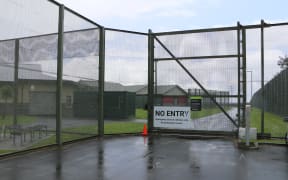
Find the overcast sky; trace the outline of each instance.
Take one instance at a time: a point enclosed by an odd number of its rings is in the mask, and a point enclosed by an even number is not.
[[[58,0],[58,1],[88,17],[100,24],[107,27],[126,29],[146,32],[150,28],[154,31],[163,31],[179,29],[186,29],[224,25],[235,25],[239,21],[244,24],[258,23],[262,19],[269,21],[288,21],[287,15],[288,0],[279,0],[275,1],[267,0],[80,0]]]

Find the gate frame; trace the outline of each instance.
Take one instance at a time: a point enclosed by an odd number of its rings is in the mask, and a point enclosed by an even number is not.
[[[237,129],[237,135],[239,130],[239,127],[244,125],[245,119],[246,93],[246,30],[238,21],[237,26],[231,27],[216,28],[192,30],[180,31],[168,32],[154,33],[149,28],[148,37],[148,130],[151,132],[155,130],[160,130],[160,129],[154,127],[154,122],[153,124],[154,116],[154,100],[155,94],[154,87],[156,82],[155,78],[157,75],[157,71],[155,63],[159,61],[165,61],[174,60],[204,92],[210,99],[225,115],[233,124]],[[181,62],[181,60],[190,59],[211,59],[214,58],[237,58],[238,70],[237,74],[238,76],[238,86],[237,105],[237,113],[238,115],[237,120],[237,124],[234,120],[206,89]],[[227,55],[207,56],[181,57],[177,57],[156,37],[163,35],[169,35],[188,34],[206,32],[212,32],[231,31],[236,29],[237,33],[237,55]],[[162,48],[172,57],[170,58],[154,58],[154,42],[155,40],[159,43]],[[200,130],[194,130],[192,129],[188,132],[195,132]],[[177,132],[181,131],[182,133],[188,130],[178,130]],[[229,97],[235,97],[235,95],[229,95]],[[241,79],[241,71],[242,73],[242,82]],[[213,133],[217,133],[217,131],[213,131]],[[243,94],[240,93],[242,89]],[[242,68],[241,65],[241,59],[242,61]],[[242,103],[240,102],[242,97]],[[209,131],[203,131],[206,132],[211,132]],[[242,39],[240,38],[242,34]],[[240,53],[242,49],[242,54]],[[226,133],[225,131],[221,133]]]

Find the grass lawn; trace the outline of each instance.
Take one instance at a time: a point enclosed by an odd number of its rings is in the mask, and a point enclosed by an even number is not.
[[[106,123],[104,127],[104,133],[107,134],[111,134],[128,133],[137,133],[142,131],[143,129],[143,125],[142,123],[128,122],[114,122],[112,123]]]
[[[286,144],[285,140],[283,139],[261,139],[256,141],[260,143],[264,143],[279,144]]]
[[[49,137],[48,138],[41,141],[40,141],[32,146],[28,148],[33,148],[40,147],[53,144],[56,144],[56,137],[57,136],[53,135]],[[62,142],[72,141],[73,140],[82,138],[89,137],[89,135],[85,135],[73,134],[62,133]]]
[[[283,139],[258,139],[256,140],[250,140],[250,142],[267,143],[276,144],[286,144],[285,140]],[[244,143],[246,142],[243,138],[243,140],[240,141]]]
[[[104,128],[104,133],[107,134],[112,134],[131,133],[137,133],[141,132],[143,128],[143,124],[141,123],[129,122],[125,122],[121,121],[123,122],[113,122],[105,123]],[[63,129],[63,131],[67,132],[71,132],[69,133],[63,133],[62,136],[62,140],[63,142],[88,137],[92,135],[96,135],[98,130],[98,129],[97,125],[94,125],[90,126],[84,126],[69,128]],[[219,113],[222,111],[218,108],[212,108],[208,109],[203,109],[202,111],[196,112],[195,111],[191,113],[191,117],[194,118],[199,118]],[[32,147],[38,147],[51,144],[55,144],[56,139],[55,135],[52,135],[52,136],[46,139],[45,139],[38,143],[33,145]],[[147,119],[147,110],[141,109],[136,109],[136,119]],[[73,134],[71,133],[85,133],[89,135]]]
[[[141,132],[143,128],[143,124],[141,123],[127,122],[108,122],[110,123],[105,123],[104,128],[104,133],[107,134],[112,134],[131,133],[137,133]],[[77,139],[88,137],[93,135],[97,135],[98,128],[96,124],[91,126],[82,126],[80,127],[66,128],[62,130],[66,132],[72,132],[70,133],[62,133],[62,141],[65,142]],[[52,144],[55,144],[56,140],[56,136],[52,134],[52,136],[37,143],[32,146],[33,147],[39,147]],[[77,132],[80,133],[88,133],[84,135],[80,134],[72,134]]]
[[[267,112],[265,112],[264,117],[265,117],[264,126],[264,132],[267,133],[271,133],[271,136],[274,137],[284,137],[285,133],[288,132],[288,123],[286,123],[283,121],[283,117]],[[252,108],[252,111],[250,116],[251,118],[251,127],[256,127],[258,132],[262,131],[261,130],[261,110],[257,108]]]
[[[18,123],[19,124],[28,124],[32,123],[36,121],[35,117],[27,116],[21,116],[23,115],[17,117]],[[13,124],[13,116],[10,115],[6,116],[3,120],[2,117],[0,117],[0,126],[6,125],[10,125]]]
[[[274,136],[283,137],[288,129],[288,123],[283,122],[283,118],[274,114],[266,112],[265,115],[265,133],[270,133]],[[111,134],[132,133],[137,133],[142,131],[143,127],[142,123],[129,122],[125,122],[121,121],[122,122],[113,122],[105,123],[104,130],[105,134]],[[72,132],[70,133],[62,133],[62,141],[64,142],[82,138],[88,137],[92,135],[96,135],[98,129],[97,125],[84,126],[62,129],[66,132]],[[202,111],[193,111],[191,114],[191,118],[195,119],[219,113],[222,111],[218,108],[212,108],[208,109],[202,109]],[[256,127],[260,132],[261,120],[260,122],[261,113],[259,109],[253,107],[251,114],[251,127]],[[48,138],[43,140],[32,146],[33,147],[38,147],[47,145],[51,144],[55,144],[56,138],[54,134]],[[147,119],[147,111],[142,109],[136,109],[136,119]],[[35,119],[28,117],[22,116],[24,117],[19,117],[19,123],[31,123],[35,121]],[[260,142],[285,143],[285,140],[257,140]],[[7,117],[9,118],[1,121],[1,125],[5,124],[12,124],[12,117]],[[0,153],[10,152],[12,151],[6,150],[0,150]],[[86,133],[85,135],[77,134],[72,134],[77,132],[82,133]],[[226,110],[230,110],[227,107]]]
[[[0,154],[10,153],[15,152],[15,150],[0,150]]]
[[[147,119],[148,118],[148,114],[147,110],[141,109],[136,109],[136,119]]]
[[[120,122],[109,122],[104,124],[104,133],[107,134],[111,134],[128,133],[134,133],[141,132],[143,127],[143,124],[141,123],[129,122],[122,121]],[[63,131],[70,132],[78,132],[92,134],[97,134],[98,130],[98,126],[96,125],[85,126],[69,128],[64,129]]]

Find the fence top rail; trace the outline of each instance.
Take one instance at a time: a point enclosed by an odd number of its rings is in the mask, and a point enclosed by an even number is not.
[[[237,26],[232,26],[230,27],[224,27],[214,28],[198,29],[189,30],[177,31],[173,31],[163,32],[153,33],[154,35],[159,36],[169,35],[186,34],[195,33],[208,32],[225,31],[239,30]]]
[[[177,57],[177,59],[182,60],[189,60],[198,59],[196,60],[201,59],[222,59],[235,58],[239,57],[239,55],[233,54],[229,55],[222,55],[206,56],[199,56],[183,57]],[[154,58],[155,61],[166,61],[175,60],[175,58],[170,58],[166,57],[168,58]],[[241,58],[243,56],[241,55],[240,55]]]
[[[135,31],[126,30],[120,29],[109,28],[105,28],[105,30],[119,32],[128,33],[133,34],[144,35],[148,36],[148,33],[139,32]]]
[[[237,30],[240,28],[237,26],[231,26],[229,27],[222,27],[212,28],[198,29],[188,30],[176,31],[158,32],[154,33],[154,35],[158,36],[171,35],[184,34],[195,33],[208,32],[225,31],[230,31]],[[278,23],[266,23],[266,21],[263,27],[266,28],[277,26],[283,26],[288,25],[288,22]],[[252,25],[240,25],[241,28],[246,29],[255,29],[260,28],[263,26],[260,24],[256,24]]]
[[[269,23],[265,22],[263,27],[266,28],[278,26],[287,26],[288,24],[288,22],[278,23]],[[262,25],[260,24],[257,24],[253,25],[243,25],[242,27],[245,29],[257,29],[262,27]]]

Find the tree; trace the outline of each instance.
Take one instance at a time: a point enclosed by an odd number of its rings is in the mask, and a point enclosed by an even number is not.
[[[288,56],[286,55],[283,57],[279,56],[278,65],[279,65],[281,69],[285,69],[288,68]]]
[[[13,96],[13,89],[12,87],[8,85],[5,85],[1,87],[0,90],[1,99],[3,99],[5,104],[5,106],[4,111],[2,115],[2,119],[4,119],[6,117],[8,104],[8,100],[12,98]]]

